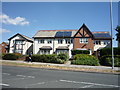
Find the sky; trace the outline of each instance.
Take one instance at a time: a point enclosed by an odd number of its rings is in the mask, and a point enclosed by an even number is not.
[[[91,32],[98,31],[107,31],[111,32],[110,21],[110,3],[108,2],[2,2],[2,14],[0,14],[0,22],[2,23],[2,27],[0,27],[0,34],[2,34],[2,41],[8,41],[8,37],[9,38],[17,33],[20,33],[29,37],[33,37],[38,30],[52,30],[71,29],[79,29],[82,25],[84,22]],[[116,34],[115,28],[117,27],[118,23],[118,4],[117,2],[113,2],[112,4],[112,8],[113,12],[112,11],[113,17],[113,32],[114,42],[113,46],[116,47],[117,45],[116,38],[115,34]],[[2,21],[1,19],[2,17]]]

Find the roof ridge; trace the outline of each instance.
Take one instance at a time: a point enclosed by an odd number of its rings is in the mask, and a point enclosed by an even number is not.
[[[77,31],[79,29],[65,29],[61,30],[40,30],[37,32],[42,31]]]

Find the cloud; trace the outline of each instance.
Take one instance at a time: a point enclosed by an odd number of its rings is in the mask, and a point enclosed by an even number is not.
[[[25,18],[21,17],[11,18],[7,15],[5,14],[1,14],[0,17],[0,22],[6,24],[19,25],[28,25],[29,24],[29,20],[28,22]]]
[[[12,31],[6,29],[0,28],[0,34],[4,33],[8,33]]]

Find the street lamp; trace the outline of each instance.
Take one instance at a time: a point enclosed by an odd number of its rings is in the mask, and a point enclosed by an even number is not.
[[[111,30],[111,35],[112,41],[111,42],[112,54],[112,69],[114,69],[114,56],[113,43],[113,30],[112,32],[113,27],[113,23],[112,12],[112,0],[110,0],[110,18]]]

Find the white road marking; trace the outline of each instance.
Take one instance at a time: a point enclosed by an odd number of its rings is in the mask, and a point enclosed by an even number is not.
[[[26,88],[31,87],[29,86],[40,85],[45,84],[45,82],[41,82],[34,84],[30,84],[26,86]]]
[[[8,73],[1,73],[5,75],[11,75]]]
[[[67,82],[76,83],[89,84],[93,85],[102,86],[115,87],[120,87],[120,86],[114,85],[101,84],[88,82],[80,82],[67,80],[58,80],[62,82]]]
[[[11,85],[7,84],[0,83],[0,85],[5,86],[9,86]]]
[[[21,77],[25,77],[27,76],[21,75],[15,75]]]
[[[33,76],[29,76],[21,75],[17,75],[15,76],[23,77],[34,78],[36,77]]]
[[[84,86],[79,88],[88,88],[93,86],[95,85],[88,85]]]
[[[26,76],[29,78],[36,78],[33,76]]]

